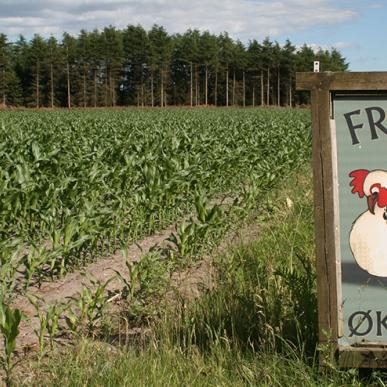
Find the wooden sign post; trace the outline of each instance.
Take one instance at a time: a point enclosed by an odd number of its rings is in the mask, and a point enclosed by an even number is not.
[[[320,364],[335,357],[341,367],[387,368],[387,77],[387,73],[328,73],[297,73],[297,90],[311,90],[312,105],[313,163],[315,206],[315,227],[317,270],[319,331],[320,344],[325,345],[327,358],[320,357]]]

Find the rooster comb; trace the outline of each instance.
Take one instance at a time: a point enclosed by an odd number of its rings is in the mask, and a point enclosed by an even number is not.
[[[349,175],[352,179],[349,185],[353,187],[352,192],[354,194],[358,194],[360,198],[363,198],[365,194],[364,189],[364,182],[369,172],[368,170],[361,169],[353,171],[349,174]]]

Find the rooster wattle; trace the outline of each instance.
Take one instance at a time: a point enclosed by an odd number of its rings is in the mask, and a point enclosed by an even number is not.
[[[356,170],[350,173],[352,180],[350,184],[353,188],[351,193],[358,194],[361,199],[366,195],[367,200],[368,210],[361,214],[354,222],[350,234],[350,246],[354,257],[359,266],[372,275],[383,277],[387,277],[387,171],[381,170],[367,171],[369,170]]]

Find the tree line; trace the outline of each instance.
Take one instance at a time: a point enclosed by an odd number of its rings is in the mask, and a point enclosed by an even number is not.
[[[36,33],[29,42],[21,35],[17,41],[10,42],[5,34],[0,34],[0,104],[6,106],[51,107],[99,107],[132,105],[149,106],[187,105],[191,106],[208,105],[225,106],[290,105],[308,103],[308,96],[304,93],[295,93],[295,71],[312,71],[314,60],[319,60],[323,71],[346,71],[349,65],[337,49],[315,51],[307,45],[297,48],[288,40],[282,45],[267,38],[260,42],[254,39],[245,44],[238,40],[234,40],[225,32],[218,35],[191,29],[181,34],[169,34],[164,27],[155,24],[148,32],[141,26],[130,25],[121,30],[111,26],[98,30],[89,31],[81,30],[77,37],[65,32],[60,40],[52,36],[46,39]]]

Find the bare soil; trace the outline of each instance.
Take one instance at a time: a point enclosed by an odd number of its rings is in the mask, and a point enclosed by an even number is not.
[[[30,297],[43,300],[39,304],[42,309],[60,302],[66,303],[72,298],[77,298],[85,286],[91,288],[93,287],[88,276],[102,283],[115,276],[118,271],[123,277],[128,278],[129,274],[122,253],[118,251],[112,255],[98,260],[79,270],[69,273],[62,278],[54,281],[48,281],[41,283],[40,287],[30,286],[27,293]],[[204,256],[200,264],[186,270],[173,273],[171,280],[171,286],[180,297],[188,301],[198,297],[206,290],[211,290],[215,285],[214,281],[213,258],[216,254],[225,253],[232,248],[245,242],[258,239],[259,233],[258,221],[252,217],[244,225],[229,232],[215,251],[210,255]],[[25,353],[38,348],[38,340],[34,330],[38,328],[40,324],[35,307],[31,303],[26,295],[19,295],[12,301],[12,307],[20,309],[25,317],[20,324],[20,332],[17,342],[17,353]],[[138,261],[141,256],[149,252],[154,246],[165,247],[167,238],[176,230],[174,225],[162,231],[148,237],[128,247],[128,259],[133,262]],[[113,293],[119,293],[123,286],[120,280],[116,277],[107,285],[107,290]],[[222,204],[231,204],[232,200],[222,199]]]
[[[62,278],[55,281],[48,281],[41,284],[40,288],[32,286],[28,288],[28,295],[34,298],[42,299],[45,305],[53,305],[59,302],[63,302],[79,295],[85,285],[87,288],[92,286],[89,279],[83,274],[87,273],[92,278],[103,283],[115,275],[115,270],[121,273],[124,277],[128,277],[128,272],[122,252],[118,252],[108,257],[99,260],[85,267],[80,270],[69,273]],[[18,339],[18,350],[27,351],[25,350],[36,348],[38,342],[37,337],[34,331],[39,325],[39,321],[34,307],[24,294],[15,298],[12,303],[12,307],[20,309],[25,317],[20,324],[20,333]],[[148,237],[137,243],[128,247],[128,259],[134,262],[156,245],[161,246],[167,237],[175,230],[171,227],[161,232]],[[122,283],[117,279],[112,280],[108,285],[107,289],[112,292],[122,290]],[[43,306],[43,302],[39,303]]]

